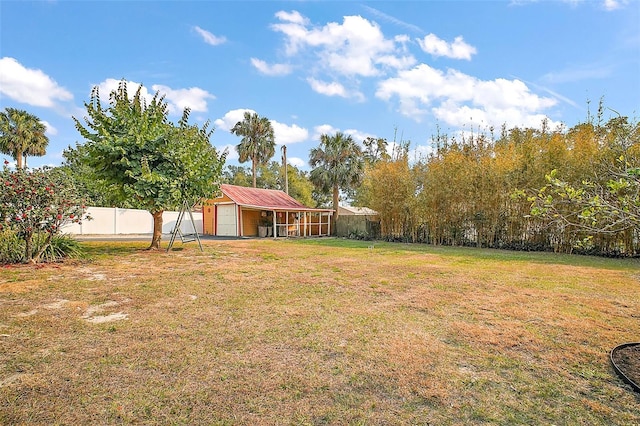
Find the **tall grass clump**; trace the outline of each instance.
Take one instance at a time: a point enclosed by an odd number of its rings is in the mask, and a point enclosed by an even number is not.
[[[5,264],[20,263],[24,257],[24,241],[18,237],[18,235],[14,231],[7,229],[3,230],[0,230],[0,264]]]
[[[57,234],[52,236],[48,243],[46,234],[35,234],[33,244],[31,251],[31,259],[37,259],[38,262],[59,262],[65,259],[80,258],[84,256],[84,250],[78,241],[66,234]],[[8,229],[0,231],[0,264],[5,264],[26,263],[25,252],[25,242],[15,231]]]

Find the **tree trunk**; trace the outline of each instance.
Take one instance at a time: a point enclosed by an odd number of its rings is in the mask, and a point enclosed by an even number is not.
[[[23,168],[23,156],[20,152],[16,152],[16,169],[19,170]]]
[[[338,217],[339,213],[338,214],[339,206],[339,189],[337,185],[336,184],[333,188],[333,203],[334,215],[333,213],[332,218],[331,223],[332,221],[331,233],[332,235],[336,235],[336,221]]]
[[[257,184],[256,178],[257,160],[258,159],[254,157],[253,159],[252,157],[252,169],[253,183],[253,187],[256,188]]]
[[[163,210],[156,212],[152,213],[154,225],[152,241],[149,250],[160,250],[162,234],[163,218],[162,219]]]
[[[333,189],[333,201],[334,217],[338,217],[339,199],[339,190],[338,186],[334,186]]]

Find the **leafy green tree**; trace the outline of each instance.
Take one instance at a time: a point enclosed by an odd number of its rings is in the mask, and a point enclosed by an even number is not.
[[[185,199],[193,205],[204,197],[211,197],[216,192],[226,154],[219,155],[209,141],[213,130],[208,130],[208,123],[201,127],[188,124],[189,109],[185,109],[177,126],[168,121],[168,106],[158,92],[148,104],[141,95],[142,87],[140,85],[131,99],[128,95],[126,81],[121,81],[116,91],[111,92],[109,107],[103,108],[97,86],[92,90],[90,101],[84,104],[88,113],[84,125],[74,117],[77,129],[85,140],[84,147],[80,153],[79,162],[86,165],[95,179],[112,191],[111,199],[125,206],[148,210],[153,215],[154,229],[150,249],[159,249],[162,235],[162,214],[164,210],[178,208]]]
[[[0,174],[0,184],[3,188],[0,192],[0,231],[6,228],[17,233],[24,242],[24,252],[23,261],[37,263],[41,256],[50,245],[53,238],[64,224],[75,222],[79,222],[83,217],[84,204],[78,196],[72,181],[57,169],[45,168],[35,169],[30,172],[20,167],[14,171],[9,170],[6,162]],[[35,238],[40,244],[39,248],[33,246],[34,236],[41,236],[45,238]]]
[[[628,251],[632,251],[634,236],[640,228],[640,123],[630,124],[626,118],[616,118],[609,121],[605,127],[603,135],[606,145],[602,147],[600,162],[592,164],[593,173],[579,181],[568,181],[555,169],[546,176],[547,184],[538,190],[536,194],[530,198],[532,215],[546,219],[551,224],[564,229],[571,229],[577,235],[591,239],[599,235],[616,235],[621,238]]]
[[[224,170],[221,178],[223,183],[240,186],[248,187],[251,183],[252,178],[249,171],[243,166],[227,165]]]
[[[291,196],[306,206],[317,207],[316,202],[313,195],[314,191],[314,186],[309,177],[308,173],[305,172],[292,165],[289,165],[288,177],[289,181],[288,189]]]
[[[332,193],[334,219],[338,217],[339,190],[347,190],[356,186],[361,182],[364,170],[364,163],[362,151],[353,138],[338,131],[335,135],[331,136],[324,134],[320,138],[320,145],[311,150],[309,164],[313,168],[310,174],[310,179],[319,190],[325,193]]]
[[[23,168],[25,156],[41,156],[45,155],[47,146],[49,141],[45,134],[46,128],[44,124],[34,115],[26,111],[13,108],[6,108],[0,115],[0,153],[11,155],[16,161],[17,168]]]
[[[74,148],[70,147],[63,151],[63,163],[58,169],[72,179],[79,194],[81,194],[87,205],[98,207],[110,207],[118,205],[120,207],[129,207],[128,203],[118,202],[113,196],[117,191],[111,188],[103,181],[95,179],[92,169],[83,160],[87,154],[87,149],[85,145],[78,145]]]
[[[250,160],[252,164],[253,187],[255,188],[257,184],[256,180],[257,176],[257,165],[266,164],[275,153],[275,138],[273,129],[270,121],[265,117],[261,117],[256,113],[244,112],[244,119],[236,124],[230,131],[237,136],[242,136],[241,142],[236,147],[239,157],[240,164]]]

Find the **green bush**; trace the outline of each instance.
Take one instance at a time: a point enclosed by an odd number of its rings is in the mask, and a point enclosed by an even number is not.
[[[84,254],[83,250],[79,242],[66,234],[55,234],[53,237],[49,245],[42,254],[40,260],[43,262],[53,262],[60,261],[66,258],[81,258]]]
[[[20,238],[14,231],[7,229],[3,230],[0,230],[0,264],[5,264],[20,263],[24,257],[24,240]]]
[[[63,260],[67,258],[79,258],[83,256],[84,252],[79,242],[68,235],[64,234],[57,234],[52,237],[50,244],[44,250],[40,256],[39,262],[55,262]],[[21,263],[25,262],[25,242],[14,230],[5,229],[0,232],[0,264],[8,264]],[[32,258],[35,257],[46,243],[47,234],[35,234],[33,240]]]

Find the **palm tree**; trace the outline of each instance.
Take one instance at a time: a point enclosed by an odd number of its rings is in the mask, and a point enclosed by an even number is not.
[[[258,165],[266,164],[275,153],[275,141],[274,132],[270,121],[265,117],[260,117],[257,113],[246,111],[244,114],[244,119],[236,124],[230,131],[237,136],[242,136],[241,142],[237,145],[236,149],[239,155],[239,160],[241,164],[251,159],[252,163],[253,187],[256,188],[256,170]]]
[[[45,133],[46,127],[35,115],[31,114],[26,111],[13,108],[6,108],[4,112],[0,113],[0,153],[11,155],[16,161],[18,169],[23,168],[23,159],[27,156],[41,156],[45,155],[47,146],[49,141]]]
[[[323,134],[320,138],[320,145],[310,151],[309,165],[313,168],[310,174],[310,179],[318,189],[326,193],[333,191],[333,200],[334,218],[338,217],[339,190],[353,188],[361,181],[364,169],[363,155],[360,146],[356,144],[351,136],[347,136],[338,131],[334,136]]]

